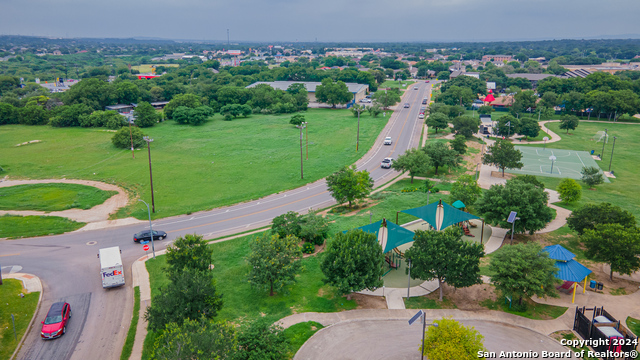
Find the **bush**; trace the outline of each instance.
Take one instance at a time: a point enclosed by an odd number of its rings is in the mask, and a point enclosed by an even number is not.
[[[302,247],[302,252],[306,254],[310,254],[314,253],[315,249],[315,247],[313,243],[309,242],[305,242]]]
[[[439,188],[435,187],[431,189],[432,193],[437,193],[441,190]]]
[[[581,180],[587,184],[590,188],[594,188],[594,186],[601,184],[604,182],[603,176],[598,167],[591,166],[589,167],[583,167],[581,173],[582,177]]]
[[[126,149],[130,149],[131,145],[131,138],[133,138],[133,147],[141,147],[145,142],[143,138],[144,136],[141,130],[136,127],[131,127],[131,134],[129,128],[122,128],[116,132],[112,138],[112,143],[118,148]]]
[[[558,193],[561,200],[565,202],[570,203],[580,200],[582,193],[582,188],[574,179],[566,178],[559,183],[557,189]]]

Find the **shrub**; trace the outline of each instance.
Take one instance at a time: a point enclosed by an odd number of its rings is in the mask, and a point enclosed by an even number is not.
[[[313,243],[309,242],[305,242],[302,247],[302,252],[306,254],[310,254],[314,253],[315,249],[315,247]]]
[[[582,193],[582,188],[574,179],[566,178],[559,183],[557,189],[558,193],[561,200],[565,202],[570,203],[580,200]]]
[[[112,138],[112,142],[116,147],[124,149],[130,149],[131,145],[131,139],[133,139],[133,146],[138,147],[142,146],[145,142],[143,138],[144,135],[140,129],[136,127],[131,127],[131,135],[129,128],[122,128],[116,132]]]
[[[430,190],[434,193],[438,193],[440,190],[439,188],[435,187]]]

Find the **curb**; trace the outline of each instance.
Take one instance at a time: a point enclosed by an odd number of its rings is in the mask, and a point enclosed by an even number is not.
[[[37,305],[32,318],[28,325],[26,330],[13,353],[9,359],[11,360],[15,359],[16,356],[23,345],[26,339],[28,334],[31,332],[33,324],[34,324],[36,316],[40,309],[42,301],[44,291],[41,280],[36,276],[32,274],[25,274],[30,275],[37,279],[40,284],[41,289]],[[19,280],[21,278],[13,278]],[[23,286],[24,288],[24,281]]]

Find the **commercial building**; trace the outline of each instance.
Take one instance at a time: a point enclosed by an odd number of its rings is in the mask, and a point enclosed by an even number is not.
[[[510,55],[484,55],[481,61],[484,62],[491,61],[495,62],[499,61],[502,62],[507,61],[507,62],[512,60],[514,56]]]

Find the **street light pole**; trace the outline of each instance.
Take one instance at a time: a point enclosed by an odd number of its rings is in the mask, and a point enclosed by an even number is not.
[[[129,123],[130,134],[131,144],[132,158],[135,159],[134,147],[133,143],[132,134],[131,124],[130,120],[128,121]]]
[[[302,122],[301,124],[296,126],[296,127],[300,129],[300,144],[301,164],[301,179],[303,179],[303,162],[304,158],[303,153],[303,144],[302,146],[303,135],[302,131],[305,127],[306,129],[306,122]]]
[[[411,263],[411,259],[407,259],[408,273],[408,284],[407,291],[408,291],[407,295],[407,299],[409,299],[410,295],[410,283],[411,277],[410,279]]]
[[[147,206],[149,219],[150,234],[152,246],[153,257],[155,260],[155,250],[154,245],[153,234],[151,218],[151,214],[148,203],[141,199],[138,199],[138,201],[142,202]]]
[[[308,122],[305,122],[305,133],[306,149],[306,160],[308,160],[308,137],[307,130],[308,132],[307,126],[308,128]]]
[[[144,141],[147,142],[148,148],[149,163],[150,179],[151,192],[152,208],[154,214],[155,212],[154,191],[153,191],[152,170],[151,160],[150,151],[150,143],[153,142],[153,139],[147,136],[143,137]]]
[[[601,155],[601,160],[603,159],[604,153],[604,148],[608,138],[607,131],[609,130],[605,129],[605,134],[603,140],[603,145]]]
[[[512,245],[513,241],[514,232],[515,222],[516,221],[520,219],[519,217],[516,217],[512,223],[512,228],[510,244]]]
[[[615,146],[616,137],[614,135],[613,141],[611,157],[610,162],[609,168],[609,172],[611,172],[611,168],[613,156],[613,153]]]

